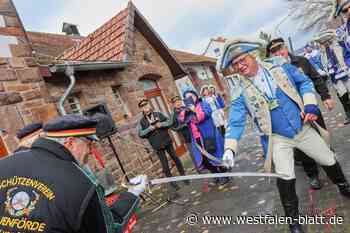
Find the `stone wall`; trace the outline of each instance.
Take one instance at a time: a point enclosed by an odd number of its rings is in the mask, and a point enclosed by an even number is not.
[[[15,136],[16,131],[27,124],[38,121],[45,121],[58,114],[54,105],[49,102],[47,89],[38,67],[32,55],[32,50],[30,44],[28,43],[24,29],[13,5],[10,0],[0,0],[0,127],[6,130],[9,134],[4,138],[6,144],[11,152],[17,147],[17,142]]]
[[[178,94],[174,79],[167,65],[144,37],[136,30],[134,48],[128,67],[122,71],[95,71],[76,73],[77,82],[74,88],[73,93],[79,100],[82,110],[103,102],[106,103],[115,121],[120,132],[121,137],[113,136],[112,139],[118,154],[126,171],[136,174],[145,173],[153,177],[161,175],[161,168],[159,160],[150,147],[147,140],[143,140],[138,137],[136,126],[141,116],[138,107],[138,102],[140,98],[144,97],[143,85],[138,81],[143,78],[151,78],[156,80],[161,90],[165,100],[169,100],[173,95]],[[53,77],[46,77],[46,84],[50,94],[50,100],[57,103],[59,99],[68,85],[68,78],[63,75],[54,74]],[[109,169],[119,179],[122,177],[121,170],[106,138],[101,144],[100,149]],[[124,102],[130,111],[128,118],[124,118],[123,106],[116,103],[112,88],[117,87]],[[150,58],[147,62],[143,59],[146,50]],[[65,107],[68,112],[70,111],[67,102]]]

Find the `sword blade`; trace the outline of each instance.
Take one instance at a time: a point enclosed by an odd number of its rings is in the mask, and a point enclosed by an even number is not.
[[[204,174],[200,174],[181,176],[170,177],[164,178],[154,179],[150,181],[151,186],[152,185],[158,185],[166,183],[181,181],[189,180],[206,179],[214,178],[229,177],[269,177],[282,178],[287,177],[286,175],[273,173],[266,173],[246,172],[234,172],[232,173],[220,173]]]

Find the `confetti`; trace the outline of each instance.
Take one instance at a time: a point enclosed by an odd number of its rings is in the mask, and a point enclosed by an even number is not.
[[[264,200],[262,200],[260,201],[256,204],[261,205],[267,202]]]
[[[200,204],[200,203],[201,202],[197,201],[193,203],[194,206]]]
[[[252,185],[248,186],[252,189],[256,187],[256,184],[254,184]]]

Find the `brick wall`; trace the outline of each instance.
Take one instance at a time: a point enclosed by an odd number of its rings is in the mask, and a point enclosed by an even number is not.
[[[17,144],[15,137],[16,131],[25,125],[37,121],[46,121],[57,114],[55,106],[49,102],[46,86],[40,74],[39,69],[33,59],[31,46],[27,42],[25,32],[17,15],[15,8],[9,0],[0,0],[0,127],[5,129],[10,133],[5,138],[5,143],[11,152],[16,148]]]
[[[156,78],[165,100],[170,99],[172,95],[177,94],[177,89],[170,71],[167,65],[146,39],[137,30],[135,33],[135,41],[130,58],[130,63],[126,69],[122,71],[94,71],[78,73],[76,85],[72,93],[79,98],[82,110],[105,101],[117,125],[123,140],[114,135],[112,138],[116,149],[126,170],[135,174],[145,173],[153,177],[161,175],[161,168],[159,160],[150,147],[147,141],[139,138],[137,133],[136,126],[137,122],[140,118],[138,103],[139,99],[144,96],[143,86],[138,80],[145,77]],[[46,84],[50,94],[49,99],[57,103],[59,99],[68,85],[68,78],[63,75],[56,75],[46,78]],[[121,171],[109,145],[108,140],[104,140],[101,144],[100,148],[109,168],[117,179],[121,179]],[[127,119],[124,118],[123,106],[117,104],[113,95],[112,87],[118,87],[121,96],[131,113]],[[144,53],[146,50],[149,55],[150,61],[144,61]],[[150,149],[150,154],[145,149],[145,147]],[[66,104],[66,110],[69,111],[68,105]]]

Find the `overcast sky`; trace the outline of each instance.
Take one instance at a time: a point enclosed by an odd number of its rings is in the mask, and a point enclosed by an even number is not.
[[[262,29],[271,33],[276,33],[276,26],[284,17],[289,12],[285,0],[172,0],[133,0],[136,6],[160,35],[170,48],[191,51],[197,53],[202,53],[209,42],[211,38],[222,36],[230,38],[240,36],[257,37],[259,31]],[[87,35],[92,32],[120,11],[127,6],[127,0],[13,0],[27,30],[57,33],[61,33],[61,27],[63,22],[67,22],[77,24],[82,35]],[[295,22],[287,21],[279,27],[278,34],[284,37],[291,36],[295,43],[295,47],[301,47],[305,42],[306,36],[297,32]]]

